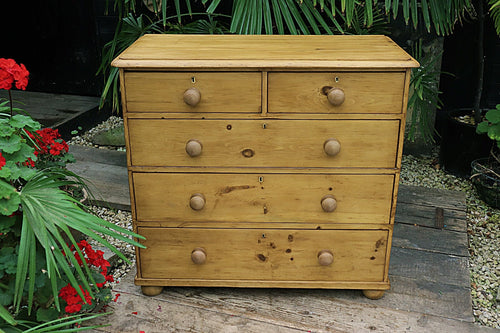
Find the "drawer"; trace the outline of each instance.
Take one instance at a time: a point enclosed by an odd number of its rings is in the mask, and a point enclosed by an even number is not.
[[[399,120],[333,120],[329,121],[315,120],[208,120],[128,119],[131,165],[144,166],[262,167],[315,167],[338,168],[343,167],[378,168],[395,168],[400,124]],[[187,153],[186,146],[193,144],[200,154],[192,157]],[[325,142],[333,143],[333,148],[340,147],[340,151],[325,150]],[[335,139],[340,146],[336,146],[335,142],[329,139]]]
[[[165,72],[125,72],[125,84],[127,111],[132,112],[215,112],[261,113],[261,73],[257,72],[177,72],[173,73]],[[196,88],[200,94],[199,103],[194,106],[187,105],[184,99],[184,93],[191,88]]]
[[[298,174],[225,174],[203,173],[136,173],[132,173],[137,219],[138,221],[233,222],[291,222],[314,223],[389,223],[393,194],[394,175],[358,175]],[[334,207],[334,211],[325,211],[322,206],[336,203],[336,207],[327,206],[327,210]]]
[[[275,113],[397,113],[401,113],[403,109],[403,97],[405,76],[405,72],[318,72],[314,73],[268,73],[268,113]],[[332,101],[335,105],[331,104],[326,94],[332,88],[338,88],[330,93]]]
[[[383,281],[388,234],[387,230],[301,230],[235,229],[214,229],[152,228],[139,227],[137,232],[147,238],[143,243],[148,248],[139,250],[141,278],[224,280],[237,280],[312,281]]]

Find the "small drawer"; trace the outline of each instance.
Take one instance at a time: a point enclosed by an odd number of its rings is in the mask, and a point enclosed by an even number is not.
[[[241,174],[186,173],[142,173],[134,172],[132,176],[137,217],[137,221],[235,222],[260,222],[265,223],[282,222],[319,223],[374,223],[378,224],[389,223],[393,195],[394,175],[348,175],[314,174]]]
[[[125,72],[124,78],[127,107],[127,112],[194,112],[225,113],[229,112],[248,113],[261,113],[261,73],[255,72],[133,72]]]
[[[354,167],[363,168],[395,168],[400,124],[399,120],[333,120],[329,121],[315,120],[213,120],[128,119],[129,141],[132,165],[137,166],[255,167],[285,167],[336,168]]]
[[[268,113],[357,113],[364,114],[377,113],[382,114],[387,113],[392,114],[401,113],[403,109],[403,97],[405,76],[405,72],[329,72],[295,73],[282,72],[284,73],[268,73]]]
[[[143,243],[147,248],[139,250],[141,278],[227,280],[320,281],[383,281],[388,234],[387,230],[308,230],[240,229],[209,229],[153,228],[139,227],[137,232],[147,238]]]

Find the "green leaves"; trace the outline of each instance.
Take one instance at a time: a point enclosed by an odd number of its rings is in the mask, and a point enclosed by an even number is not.
[[[10,118],[10,125],[15,128],[18,129],[24,129],[30,131],[30,132],[35,131],[41,128],[41,124],[30,117],[23,115],[17,114]]]
[[[438,35],[448,35],[452,33],[455,25],[462,20],[466,13],[473,13],[473,8],[470,0],[401,0],[385,0],[385,12],[389,15],[391,11],[394,18],[396,19],[401,5],[402,9],[403,17],[407,25],[411,21],[414,29],[417,29],[419,22],[419,17],[423,18],[423,23],[429,33],[432,25]]]
[[[497,124],[500,123],[500,110],[498,109],[494,109],[488,111],[485,116],[486,120],[493,124]],[[500,107],[500,104],[499,105]]]
[[[5,320],[8,324],[12,325],[16,325],[17,324],[16,322],[10,313],[1,305],[0,306],[0,319],[1,319]],[[0,326],[0,333],[2,329]]]
[[[497,34],[500,35],[500,0],[489,0],[488,3],[490,5],[490,9],[489,10],[492,17]]]
[[[21,137],[17,136],[11,136],[9,137],[0,137],[0,151],[7,153],[13,153],[21,149],[22,141]]]
[[[485,116],[485,120],[478,124],[475,131],[479,134],[487,134],[490,139],[496,141],[498,147],[500,148],[500,104],[498,104],[495,109],[492,109],[487,112]]]
[[[0,151],[6,160],[6,164],[0,171],[0,177],[7,181],[15,181],[20,178],[25,180],[34,174],[34,170],[23,164],[30,157],[34,162],[37,158],[34,154],[34,148],[27,143],[26,139],[27,135],[25,131],[35,131],[40,128],[40,124],[27,116],[17,114],[11,117],[8,115],[4,118],[0,118]],[[0,214],[3,214],[1,207]],[[0,206],[2,206],[1,201]]]
[[[484,121],[480,123],[479,123],[476,128],[476,132],[479,134],[483,134],[488,132],[489,126],[489,125],[488,121]]]
[[[234,0],[230,30],[230,32],[240,34],[275,34],[273,33],[284,34],[286,33],[295,35],[300,34],[331,34],[333,30],[340,28],[340,26],[332,13],[335,13],[336,9],[333,1],[326,5],[324,1],[320,1],[320,8],[316,8],[316,1],[310,0],[303,0],[299,1],[293,0]],[[213,0],[207,10],[208,13],[215,13],[220,1]],[[352,17],[354,10],[354,1],[349,1],[347,15]]]
[[[0,278],[2,278],[4,273],[5,274],[14,274],[16,271],[16,266],[17,256],[15,253],[15,249],[12,247],[4,247],[0,249]],[[0,304],[4,305],[8,305],[10,303],[2,303],[0,300]],[[4,293],[3,291],[2,294]]]
[[[422,48],[422,40],[418,40],[413,51],[413,56],[418,60],[421,66],[417,68],[412,69],[410,84],[410,94],[408,102],[408,112],[411,119],[410,125],[408,129],[407,140],[414,141],[418,134],[426,142],[434,142],[434,124],[431,115],[433,110],[440,107],[441,102],[439,98],[438,84],[441,71],[435,67],[440,55],[434,55],[430,54],[424,55]]]
[[[6,182],[0,180],[0,214],[8,216],[17,211],[21,202],[20,195],[13,186]]]
[[[97,233],[107,235],[139,247],[145,247],[129,237],[143,238],[143,237],[99,218],[83,210],[84,206],[61,190],[60,186],[75,184],[81,184],[76,175],[66,170],[54,168],[40,171],[33,175],[24,186],[19,194],[21,201],[23,216],[22,228],[17,265],[14,303],[18,310],[22,303],[25,281],[28,280],[28,307],[32,303],[36,277],[36,258],[41,248],[46,261],[46,271],[51,282],[51,287],[56,307],[59,307],[57,292],[56,277],[64,275],[74,288],[80,293],[79,283],[92,295],[93,290],[97,292],[96,282],[88,267],[81,268],[73,256],[66,256],[62,253],[71,253],[70,249],[61,235],[65,235],[77,249],[76,242],[71,234],[70,227],[87,235],[110,249],[126,262],[128,262],[127,258],[107,241]],[[67,180],[73,176],[73,180]]]

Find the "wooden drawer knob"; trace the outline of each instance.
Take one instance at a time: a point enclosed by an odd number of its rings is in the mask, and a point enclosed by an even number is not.
[[[329,156],[334,156],[338,154],[340,152],[341,148],[340,142],[336,139],[334,138],[330,138],[324,142],[324,152]]]
[[[192,251],[191,256],[192,262],[198,265],[204,264],[206,261],[207,256],[204,248],[196,248]]]
[[[194,107],[195,106],[201,101],[201,95],[200,91],[196,88],[193,87],[186,90],[183,95],[184,102],[189,105]]]
[[[324,211],[327,212],[332,212],[336,209],[337,205],[337,202],[335,198],[331,195],[327,195],[323,197],[321,201],[321,205]]]
[[[333,253],[329,250],[321,250],[318,254],[318,263],[323,266],[328,266],[332,264],[333,262]]]
[[[201,155],[203,146],[202,145],[198,140],[189,140],[186,144],[185,150],[189,156],[194,157]]]
[[[331,88],[327,93],[328,102],[334,106],[339,106],[344,102],[345,98],[345,94],[343,90],[339,88]]]
[[[205,204],[205,199],[203,195],[204,194],[197,194],[199,193],[192,195],[190,199],[190,206],[193,210],[197,210],[198,211],[204,208]]]

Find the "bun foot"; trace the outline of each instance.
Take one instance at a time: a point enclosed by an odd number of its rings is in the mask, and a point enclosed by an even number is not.
[[[142,293],[147,296],[155,296],[160,294],[163,290],[163,286],[141,286]]]
[[[364,296],[370,299],[375,300],[382,298],[384,296],[385,290],[364,290],[362,291],[364,295]]]

